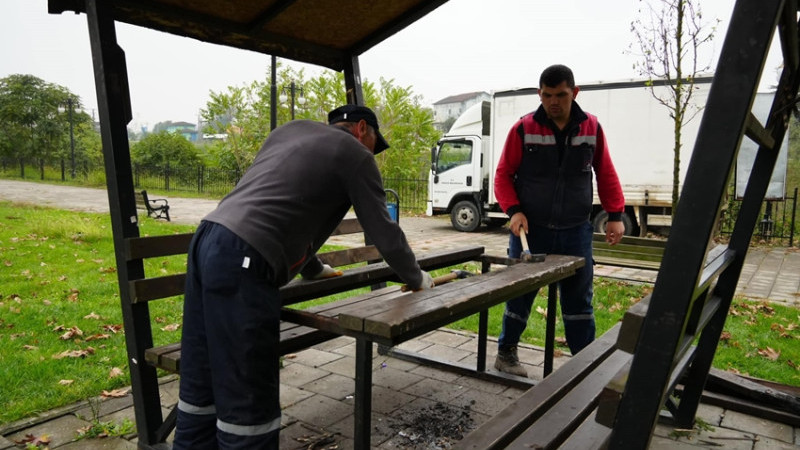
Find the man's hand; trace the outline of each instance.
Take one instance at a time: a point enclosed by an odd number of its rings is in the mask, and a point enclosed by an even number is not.
[[[421,291],[425,290],[432,289],[435,285],[434,281],[432,277],[429,273],[425,271],[421,271],[422,275],[422,281],[420,286],[413,291]]]
[[[323,269],[316,275],[311,279],[317,280],[335,277],[343,275],[343,271],[333,269],[332,267],[327,264],[323,264]]]
[[[608,221],[606,227],[606,236],[605,241],[611,245],[615,245],[620,242],[624,234],[625,229],[624,225],[622,221]]]
[[[519,236],[520,231],[521,227],[527,233],[529,232],[528,228],[528,224],[526,216],[521,212],[516,212],[510,219],[509,226],[511,231],[514,235]]]

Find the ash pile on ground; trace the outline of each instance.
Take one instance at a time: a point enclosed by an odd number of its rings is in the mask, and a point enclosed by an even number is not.
[[[396,421],[393,425],[396,431],[396,442],[400,444],[405,448],[422,450],[427,449],[435,450],[451,448],[453,444],[460,440],[475,427],[470,410],[437,403],[437,404],[417,410],[403,412],[400,416],[395,417]]]

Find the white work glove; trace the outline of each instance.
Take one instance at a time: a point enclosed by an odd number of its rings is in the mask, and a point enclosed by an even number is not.
[[[422,281],[419,287],[414,291],[419,291],[431,289],[435,286],[434,280],[429,273],[425,271],[421,271],[422,275]]]
[[[322,270],[311,279],[317,280],[335,277],[343,275],[342,271],[334,269],[328,264],[323,264]]]

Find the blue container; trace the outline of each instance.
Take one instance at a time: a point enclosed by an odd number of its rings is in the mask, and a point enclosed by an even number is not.
[[[387,203],[387,207],[389,214],[392,219],[393,220],[397,222],[398,220],[398,207],[397,203]]]

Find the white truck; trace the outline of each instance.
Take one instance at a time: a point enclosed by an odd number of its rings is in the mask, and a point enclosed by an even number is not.
[[[576,101],[583,109],[597,116],[606,134],[609,149],[621,182],[626,202],[624,221],[627,235],[643,234],[648,226],[667,226],[671,223],[674,147],[673,122],[666,107],[654,99],[645,80],[581,85]],[[508,131],[520,117],[538,108],[540,101],[535,88],[494,92],[491,100],[474,105],[463,113],[433,149],[429,185],[428,215],[450,214],[453,227],[461,231],[474,231],[483,223],[490,225],[502,225],[509,219],[496,202],[494,187],[495,171]],[[702,115],[701,109],[695,117],[683,126],[680,172],[680,181],[684,178]],[[696,79],[692,103],[699,106],[705,105],[711,82],[711,76]],[[601,209],[595,186],[595,199],[591,219],[596,231],[603,231],[608,215]],[[666,91],[667,87],[657,85],[653,89]]]

